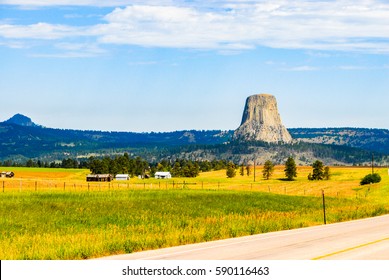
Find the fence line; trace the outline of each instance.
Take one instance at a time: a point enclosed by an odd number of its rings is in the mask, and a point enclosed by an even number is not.
[[[259,192],[263,192],[277,194],[307,196],[321,196],[322,187],[310,187],[309,184],[305,185],[300,185],[292,184],[288,185],[284,184],[279,185],[275,184],[268,184],[267,182],[245,183],[213,182],[200,181],[196,183],[184,181],[168,181],[161,180],[157,182],[129,182],[131,181],[123,182],[116,181],[110,182],[85,182],[79,181],[73,182],[56,180],[6,179],[1,181],[0,185],[3,192],[21,192],[62,191],[66,192],[87,191],[104,191],[127,190],[210,190],[214,191],[231,190],[235,190]],[[355,197],[360,198],[367,197],[370,193],[374,191],[374,187],[361,187],[346,191],[344,190],[340,191],[334,188],[325,188],[326,196],[337,197]]]

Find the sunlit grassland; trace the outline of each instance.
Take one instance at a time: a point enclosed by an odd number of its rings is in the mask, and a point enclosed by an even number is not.
[[[298,178],[292,182],[283,181],[283,167],[277,167],[271,180],[264,180],[258,166],[255,183],[252,176],[237,176],[231,179],[227,179],[224,171],[202,173],[199,177],[191,179],[177,178],[170,180],[148,180],[132,179],[127,183],[113,183],[109,186],[105,183],[94,183],[89,192],[85,185],[85,176],[88,170],[60,170],[40,169],[35,172],[31,169],[14,171],[17,177],[5,180],[6,186],[12,182],[16,184],[14,189],[0,193],[0,259],[82,259],[206,241],[323,224],[323,217],[321,191],[326,191],[327,222],[331,223],[389,213],[389,182],[387,169],[377,169],[383,179],[381,183],[360,188],[359,180],[372,170],[365,168],[353,168],[343,167],[331,168],[333,175],[331,181],[310,182],[306,179],[311,167],[299,167]],[[35,190],[33,185],[19,189],[20,181],[42,184],[51,181],[51,187]],[[50,177],[50,173],[62,173],[68,174],[60,178]],[[62,185],[65,180],[67,186],[64,191]],[[55,180],[60,187],[53,187]],[[84,183],[83,187],[76,186]]]
[[[361,178],[372,171],[366,167],[331,167],[331,180],[327,181],[307,181],[308,174],[313,171],[311,167],[298,167],[298,176],[293,182],[285,181],[284,166],[277,166],[270,180],[264,180],[262,177],[262,167],[257,165],[255,180],[253,169],[250,176],[245,175],[241,176],[238,171],[235,178],[227,178],[225,170],[201,173],[197,178],[174,178],[167,180],[150,179],[144,180],[132,177],[130,181],[114,181],[110,183],[98,182],[100,183],[87,183],[85,177],[90,171],[83,169],[55,169],[33,168],[18,168],[14,170],[16,178],[0,180],[0,192],[3,185],[5,192],[12,191],[40,191],[47,190],[52,191],[56,190],[79,191],[100,191],[116,189],[136,189],[140,190],[165,189],[231,190],[257,191],[290,195],[315,196],[320,196],[323,189],[325,192],[326,196],[339,197],[366,196],[366,192],[371,195],[377,187],[366,186],[362,188],[359,185]],[[379,186],[389,184],[389,179],[386,167],[374,170],[379,173],[383,179]]]
[[[12,171],[16,174],[14,179],[31,180],[71,180],[85,180],[85,176],[91,172],[85,169],[75,169],[53,168],[49,168],[27,167],[0,167],[0,171]]]

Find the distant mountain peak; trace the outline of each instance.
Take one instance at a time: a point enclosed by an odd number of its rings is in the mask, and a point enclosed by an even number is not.
[[[12,117],[9,119],[5,121],[5,123],[14,124],[22,126],[35,127],[39,126],[33,122],[32,122],[31,118],[28,117],[18,113],[19,114],[16,114]]]

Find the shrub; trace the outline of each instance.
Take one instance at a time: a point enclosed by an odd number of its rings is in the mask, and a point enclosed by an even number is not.
[[[364,185],[368,184],[377,183],[381,181],[381,176],[379,174],[375,173],[371,174],[366,175],[362,180],[361,179],[360,185]]]

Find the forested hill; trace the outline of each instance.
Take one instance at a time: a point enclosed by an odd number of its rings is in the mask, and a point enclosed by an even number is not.
[[[194,144],[221,144],[230,140],[232,133],[231,131],[212,130],[213,131],[187,131],[139,133],[131,132],[86,131],[79,130],[46,128],[38,125],[22,125],[8,121],[0,123],[0,160],[9,159],[15,160],[29,158],[46,158],[50,160],[60,159],[66,156],[76,156],[102,152],[106,154],[115,152],[126,148],[137,149],[141,148],[146,149],[153,149],[157,147],[161,148]]]
[[[141,133],[129,132],[88,131],[65,129],[59,129],[47,128],[34,123],[29,118],[19,114],[4,122],[0,122],[0,160],[24,161],[28,159],[40,159],[46,161],[61,160],[65,158],[86,158],[92,155],[96,156],[121,154],[127,152],[135,156],[140,156],[150,160],[158,160],[162,158],[178,158],[185,155],[191,158],[201,157],[205,160],[209,158],[197,155],[206,153],[211,154],[207,157],[217,159],[222,156],[223,151],[230,151],[224,153],[225,159],[242,160],[244,154],[248,157],[246,148],[248,144],[243,145],[231,142],[233,131],[212,130],[204,131],[190,130],[186,131]],[[274,158],[283,151],[283,153],[292,153],[297,147],[297,142],[308,142],[307,146],[299,146],[300,151],[304,147],[304,154],[314,150],[318,153],[328,158],[338,158],[341,150],[342,157],[352,159],[347,161],[339,161],[347,163],[358,162],[360,155],[360,151],[365,151],[363,160],[373,151],[378,154],[389,155],[389,130],[379,129],[351,128],[296,128],[288,129],[295,141],[285,151],[285,145],[271,145],[272,154],[267,155]],[[271,149],[261,149],[262,154]]]
[[[310,143],[316,143],[334,145],[347,146],[372,151],[379,152],[385,154],[389,154],[389,130],[385,129],[352,128],[295,128],[293,129],[288,129],[293,138],[302,141]]]

